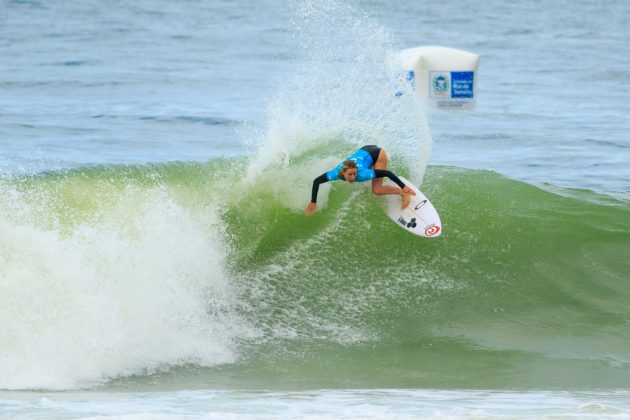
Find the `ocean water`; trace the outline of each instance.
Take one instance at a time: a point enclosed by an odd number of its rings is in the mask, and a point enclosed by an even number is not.
[[[625,21],[630,5],[623,1],[414,2],[346,1],[82,1],[62,2],[0,1],[0,418],[449,418],[630,417],[630,150],[628,110],[630,62],[629,29]],[[322,186],[317,215],[304,218],[312,180],[358,146],[371,143],[387,148],[393,169],[418,183],[442,215],[443,235],[435,240],[418,239],[393,226],[367,188],[339,184]],[[426,111],[413,94],[393,95],[399,71],[394,56],[403,48],[439,44],[481,54],[477,110],[472,112]]]

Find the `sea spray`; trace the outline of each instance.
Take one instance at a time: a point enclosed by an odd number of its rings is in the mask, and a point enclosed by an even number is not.
[[[318,1],[305,0],[291,3],[292,11],[291,27],[295,58],[287,70],[286,81],[269,101],[266,131],[252,141],[257,151],[249,166],[247,181],[252,182],[270,166],[286,167],[305,152],[326,147],[327,152],[317,157],[321,160],[329,158],[325,165],[310,162],[289,175],[299,178],[300,183],[309,185],[311,180],[354,149],[366,144],[376,144],[388,150],[393,164],[404,167],[414,182],[421,183],[429,155],[431,141],[424,110],[409,85],[401,82],[402,69],[398,61],[396,47],[387,30],[376,21],[344,2],[332,0]],[[401,96],[395,94],[400,91],[407,93]]]

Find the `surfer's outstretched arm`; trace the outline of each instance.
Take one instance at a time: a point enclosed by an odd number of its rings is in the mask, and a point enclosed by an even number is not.
[[[314,179],[312,186],[312,192],[311,201],[308,205],[306,211],[306,217],[313,213],[317,210],[317,204],[316,206],[318,192],[320,184],[328,182],[327,177],[325,173]]]

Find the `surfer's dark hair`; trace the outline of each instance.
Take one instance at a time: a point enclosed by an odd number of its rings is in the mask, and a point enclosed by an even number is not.
[[[345,176],[343,174],[347,169],[356,168],[357,168],[357,164],[355,160],[349,159],[344,161],[341,168],[338,173],[339,178],[343,180],[345,180]]]

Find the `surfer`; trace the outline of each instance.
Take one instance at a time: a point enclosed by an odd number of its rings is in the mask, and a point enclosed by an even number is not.
[[[410,195],[417,195],[414,191],[403,183],[396,175],[387,169],[388,159],[386,151],[375,145],[367,145],[362,147],[334,168],[314,179],[312,187],[312,195],[311,200],[306,209],[306,217],[317,211],[317,197],[320,184],[337,180],[343,180],[351,183],[372,180],[372,192],[376,195],[400,195],[402,199],[402,209],[406,208],[409,204],[410,200]],[[383,180],[384,176],[390,179],[399,186],[397,187],[390,185],[383,185]]]

